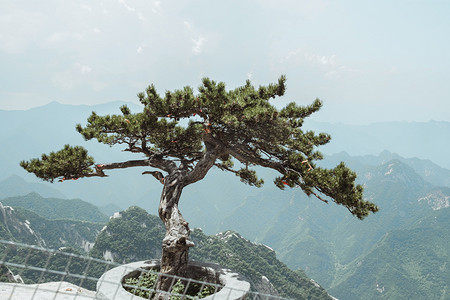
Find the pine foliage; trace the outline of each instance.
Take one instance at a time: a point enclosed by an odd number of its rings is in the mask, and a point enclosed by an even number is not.
[[[259,187],[264,183],[253,168],[259,166],[274,169],[280,174],[274,181],[275,185],[281,189],[299,187],[308,195],[312,195],[327,203],[331,200],[346,207],[355,216],[362,219],[370,213],[378,210],[377,206],[363,199],[363,186],[355,184],[356,174],[342,163],[333,169],[324,169],[315,165],[323,157],[317,148],[330,142],[330,135],[323,133],[317,134],[302,128],[304,119],[320,109],[323,103],[318,99],[308,106],[300,106],[293,102],[278,110],[271,102],[284,95],[286,88],[286,77],[281,75],[277,83],[256,88],[249,81],[243,86],[228,91],[223,83],[204,78],[196,93],[190,86],[172,92],[167,90],[163,97],[158,93],[154,85],[150,85],[144,92],[138,94],[139,101],[145,106],[141,113],[132,113],[127,106],[120,107],[121,114],[100,116],[93,112],[87,121],[87,126],[77,125],[76,129],[87,140],[95,139],[99,142],[109,145],[122,144],[125,151],[144,154],[148,159],[110,164],[95,164],[84,148],[66,145],[63,150],[42,155],[41,159],[21,162],[21,166],[45,180],[52,181],[58,178],[62,180],[93,176],[106,176],[103,170],[139,166],[150,166],[168,172],[168,166],[176,165],[178,169],[193,170],[200,165],[207,155],[214,154],[214,165],[224,171],[231,172],[240,177],[242,182]],[[203,176],[198,176],[190,183],[200,180]],[[236,160],[242,167],[235,168]]]

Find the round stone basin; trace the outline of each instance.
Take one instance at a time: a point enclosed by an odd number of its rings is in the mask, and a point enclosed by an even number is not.
[[[194,261],[190,261],[188,265],[188,278],[206,278],[206,281],[215,282],[223,286],[221,290],[214,294],[204,298],[206,300],[237,300],[244,299],[250,289],[250,283],[238,274],[231,271],[216,264]],[[112,269],[103,274],[97,283],[97,298],[107,300],[129,299],[132,300],[142,300],[143,298],[132,294],[125,290],[122,285],[127,278],[139,276],[142,269],[146,270],[159,268],[160,264],[160,260],[151,260],[147,261],[141,261],[123,265]]]

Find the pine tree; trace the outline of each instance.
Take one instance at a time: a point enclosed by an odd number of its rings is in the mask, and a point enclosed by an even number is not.
[[[258,177],[254,167],[259,166],[276,170],[280,175],[274,179],[274,184],[281,189],[299,187],[308,195],[327,203],[331,201],[344,206],[357,218],[362,219],[370,213],[378,210],[377,206],[363,199],[363,187],[355,183],[356,174],[342,163],[332,169],[319,168],[315,163],[324,157],[316,148],[329,142],[330,135],[322,133],[316,134],[312,131],[302,131],[303,120],[321,108],[322,102],[317,99],[309,106],[300,106],[293,102],[278,110],[270,101],[285,94],[285,76],[281,76],[276,84],[255,88],[248,80],[244,86],[227,91],[225,85],[204,77],[197,93],[190,87],[165,93],[164,98],[158,94],[154,85],[150,85],[145,92],[138,94],[139,101],[145,106],[142,112],[132,114],[128,106],[122,106],[120,115],[99,116],[94,111],[87,120],[87,126],[77,125],[76,129],[87,140],[95,139],[99,142],[110,145],[122,144],[124,150],[145,155],[145,159],[111,163],[96,163],[83,147],[66,145],[62,150],[27,161],[22,161],[21,166],[41,179],[52,182],[96,176],[105,177],[107,170],[134,167],[148,167],[156,169],[143,172],[154,176],[163,186],[159,209],[159,215],[167,230],[162,245],[161,273],[184,275],[187,267],[189,247],[194,245],[190,240],[188,223],[184,220],[177,207],[183,188],[203,179],[212,166],[233,173],[244,183],[260,188],[264,181]],[[162,278],[157,288],[168,290],[171,281]]]

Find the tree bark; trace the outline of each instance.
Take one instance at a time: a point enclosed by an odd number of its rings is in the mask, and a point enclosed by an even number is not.
[[[175,283],[172,277],[168,277],[163,275],[174,275],[182,277],[186,277],[188,261],[188,254],[189,248],[195,245],[190,239],[190,230],[188,224],[184,219],[178,208],[179,201],[183,188],[202,179],[213,165],[217,157],[217,148],[207,150],[193,170],[188,171],[188,169],[180,168],[171,171],[164,179],[164,185],[159,208],[159,215],[166,228],[166,233],[162,245],[162,254],[160,272],[161,274],[158,280],[156,289],[162,291],[169,291],[170,287]],[[165,300],[170,298],[169,294],[157,293],[155,298],[161,300]]]
[[[163,275],[174,275],[184,277],[186,273],[188,260],[188,249],[195,245],[190,239],[190,230],[188,224],[184,219],[178,208],[178,204],[184,184],[184,180],[186,176],[183,172],[178,170],[164,178],[164,186],[160,202],[159,211],[159,215],[166,228],[166,233],[162,243],[162,255],[160,272],[162,273],[158,280],[156,290],[169,291],[170,287],[175,283],[172,277],[168,277]],[[156,299],[169,299],[169,295],[157,292]]]

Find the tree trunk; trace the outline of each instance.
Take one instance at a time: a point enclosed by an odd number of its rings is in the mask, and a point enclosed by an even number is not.
[[[161,275],[158,280],[157,286],[157,290],[168,291],[174,283],[172,277],[167,277],[163,274],[175,275],[184,277],[187,269],[189,247],[195,246],[190,239],[190,230],[188,224],[183,218],[178,208],[178,204],[184,184],[183,181],[184,177],[182,172],[178,171],[165,177],[163,191],[161,197],[159,209],[159,215],[166,228],[166,233],[162,243]],[[156,299],[169,299],[169,295],[158,293]]]

